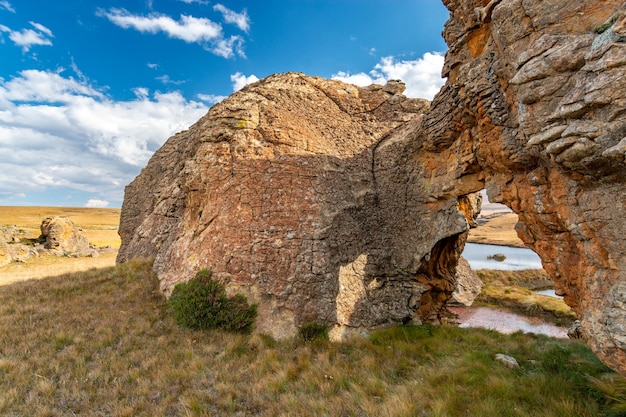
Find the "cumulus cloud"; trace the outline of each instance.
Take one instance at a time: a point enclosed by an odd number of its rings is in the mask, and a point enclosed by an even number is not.
[[[441,78],[441,71],[444,61],[444,56],[439,53],[435,53],[427,52],[420,58],[416,60],[397,60],[391,56],[382,58],[368,74],[363,72],[354,74],[341,71],[333,75],[331,78],[362,86],[373,84],[385,84],[388,80],[399,79],[403,81],[406,85],[406,90],[404,94],[408,97],[417,98],[423,98],[431,100],[444,84],[445,80]]]
[[[85,205],[84,206],[84,207],[89,208],[106,208],[110,204],[109,202],[105,200],[95,199],[89,199]]]
[[[243,49],[243,38],[236,35],[234,35],[227,39],[221,39],[213,44],[212,46],[207,49],[216,55],[221,56],[225,58],[229,58],[234,57],[235,53],[241,57],[246,58],[245,53]]]
[[[372,74],[372,72],[369,74],[363,72],[354,74],[352,74],[343,71],[339,71],[338,73],[332,75],[332,79],[342,81],[347,83],[354,84],[360,86],[367,86],[373,84],[384,84],[388,81],[385,77],[379,74]]]
[[[220,95],[204,94],[197,94],[196,97],[200,100],[204,102],[212,105],[222,101],[228,97]]]
[[[113,8],[108,10],[98,9],[96,14],[107,19],[114,24],[124,29],[133,29],[143,33],[156,34],[161,32],[174,39],[178,39],[188,43],[196,43],[201,45],[207,50],[216,55],[229,59],[235,55],[246,57],[243,49],[244,39],[238,36],[225,37],[221,25],[206,18],[199,18],[185,15],[181,15],[178,21],[164,14],[154,13],[145,16],[133,14],[125,9]]]
[[[32,21],[29,22],[34,29],[25,28],[20,31],[15,31],[4,25],[0,25],[0,32],[4,32],[9,34],[9,38],[18,46],[22,47],[23,52],[28,52],[33,45],[51,46],[52,42],[50,38],[54,37],[50,29],[41,24]]]
[[[80,80],[58,72],[26,70],[9,80],[0,79],[0,194],[13,195],[30,191],[40,191],[62,187],[105,195],[107,200],[121,200],[124,185],[132,180],[154,152],[172,134],[186,128],[207,112],[208,108],[203,102],[186,100],[179,92],[162,93],[149,91],[145,86],[134,89],[136,99],[124,101],[114,101],[101,91]]]
[[[247,14],[247,10],[245,8],[241,13],[237,13],[218,3],[219,4],[214,5],[213,9],[221,13],[225,22],[227,23],[236,25],[239,29],[247,33],[250,28],[250,20]]]
[[[8,11],[12,13],[15,13],[15,10],[8,1],[4,0],[1,0],[0,3],[0,9],[3,9]]]
[[[237,72],[230,76],[231,81],[233,84],[233,91],[237,91],[243,88],[245,85],[253,83],[260,80],[257,76],[253,74],[249,76],[245,76],[242,72]]]
[[[153,34],[161,32],[165,33],[169,37],[182,40],[188,43],[199,43],[213,40],[222,36],[222,29],[220,25],[206,18],[198,18],[191,16],[181,15],[179,22],[166,15],[155,13],[146,16],[136,15],[131,13],[124,9],[112,8],[108,11],[99,8],[97,15],[104,17],[116,25],[125,29],[131,28],[141,32]]]

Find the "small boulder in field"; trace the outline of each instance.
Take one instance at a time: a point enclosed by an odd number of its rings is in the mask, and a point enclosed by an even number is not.
[[[48,249],[66,254],[72,254],[80,256],[88,255],[93,251],[86,237],[80,234],[79,230],[69,218],[65,217],[56,216],[44,219],[41,225],[42,238],[45,239],[44,247]]]

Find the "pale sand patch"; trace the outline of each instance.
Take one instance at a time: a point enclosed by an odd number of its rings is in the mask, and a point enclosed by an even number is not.
[[[515,226],[518,221],[518,216],[514,213],[494,213],[484,217],[479,217],[479,223],[486,222],[476,228],[470,230],[468,242],[509,246],[520,247],[526,247],[519,238],[515,230]]]
[[[69,258],[52,256],[46,256],[28,259],[26,262],[15,262],[0,268],[0,285],[7,285],[12,283],[34,279],[39,279],[71,273],[82,272],[92,269],[97,269],[115,266],[116,252],[103,254],[98,257]]]

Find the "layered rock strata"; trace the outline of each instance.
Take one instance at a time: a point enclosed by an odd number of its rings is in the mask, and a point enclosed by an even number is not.
[[[612,367],[626,374],[626,239],[626,165],[626,8],[622,1],[524,0],[444,0],[452,15],[445,28],[444,36],[449,46],[443,74],[448,79],[422,124],[413,134],[418,138],[426,138],[424,145],[415,155],[443,152],[472,155],[474,169],[480,171],[491,201],[505,203],[519,215],[518,236],[540,256],[545,268],[556,282],[557,290],[579,315],[582,333],[594,351]]]

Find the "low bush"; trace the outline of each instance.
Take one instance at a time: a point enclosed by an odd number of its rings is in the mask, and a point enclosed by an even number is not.
[[[324,323],[311,322],[303,324],[298,330],[298,335],[301,340],[308,342],[318,340],[329,340],[329,332],[328,325]]]
[[[213,279],[211,271],[205,269],[198,272],[192,280],[183,283],[179,283],[175,286],[169,301],[176,322],[181,326],[196,329],[206,329],[217,328],[236,332],[249,333],[252,329],[255,320],[257,316],[257,304],[249,305],[245,296],[239,294],[229,297],[225,291],[226,282],[221,279]]]

